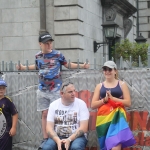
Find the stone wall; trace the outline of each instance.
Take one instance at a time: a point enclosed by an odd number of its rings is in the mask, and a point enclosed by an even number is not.
[[[104,21],[104,14],[101,3],[101,0],[51,0],[45,0],[46,4],[46,30],[50,32],[54,39],[53,47],[61,51],[65,55],[67,60],[69,59],[76,63],[78,58],[81,62],[85,62],[87,58],[90,63],[92,69],[94,62],[94,58],[96,58],[96,64],[102,65],[103,61],[103,57],[107,58],[108,54],[108,46],[100,47],[96,53],[93,52],[93,41],[102,42],[104,41],[104,39],[101,25]],[[0,60],[18,62],[19,59],[22,63],[26,63],[28,59],[30,64],[34,63],[34,58],[35,54],[39,51],[38,38],[39,33],[40,29],[40,0],[0,0]],[[131,19],[133,22],[132,28],[127,37],[132,41],[134,41],[136,32],[136,16],[131,16]],[[116,18],[118,23],[120,23],[120,27],[119,34],[123,40],[124,34],[123,19],[122,15],[118,13]],[[136,0],[130,0],[130,3],[134,4]]]
[[[141,32],[144,37],[145,38],[147,39],[147,43],[149,43],[150,45],[150,4],[149,5],[149,9],[148,7],[148,3],[150,3],[150,2],[149,0],[139,0],[139,25],[140,23],[139,28],[140,34]]]
[[[131,41],[135,42],[134,38],[135,40],[137,36],[136,33],[137,35],[137,28],[136,30],[137,22],[137,14],[136,13],[132,15],[129,19],[131,19],[133,24],[132,23],[132,27],[128,35],[127,34],[127,38]],[[136,4],[136,0],[129,0],[129,1],[133,6],[137,8]]]
[[[39,13],[39,1],[37,0],[6,0],[0,0],[0,60],[10,61],[11,60],[15,62],[19,61],[24,62],[28,59],[32,63],[34,63],[33,58],[35,54],[39,49],[37,38],[39,31],[40,22]]]
[[[102,8],[99,0],[84,0],[68,1],[64,0],[60,1],[59,0],[55,0],[54,3],[55,10],[54,11],[54,18],[55,22],[54,23],[55,27],[54,31],[55,35],[55,49],[59,49],[63,52],[67,59],[71,59],[71,60],[76,62],[78,58],[79,58],[81,62],[84,62],[87,58],[92,64],[93,62],[93,57],[97,58],[99,64],[101,63],[100,61],[102,57],[103,49],[100,49],[95,55],[93,52],[93,40],[99,40],[103,41],[102,36],[102,26],[101,28],[102,20]]]

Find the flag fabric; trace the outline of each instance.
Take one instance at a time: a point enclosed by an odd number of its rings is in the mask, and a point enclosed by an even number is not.
[[[107,103],[103,105],[98,109],[96,123],[96,129],[100,146],[100,150],[110,150],[114,147],[120,144],[121,144],[122,148],[128,147],[133,145],[135,144],[135,140],[131,130],[130,130],[126,117],[126,113],[122,103],[115,102],[109,99],[108,103]]]

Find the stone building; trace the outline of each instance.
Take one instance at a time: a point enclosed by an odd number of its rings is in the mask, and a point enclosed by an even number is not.
[[[149,43],[150,45],[150,1],[148,0],[138,0],[139,4],[138,2],[139,7],[138,5],[139,9],[139,32],[143,34],[141,35],[145,36],[143,37],[147,39],[147,43]]]
[[[136,0],[69,0],[5,0],[0,0],[0,60],[18,62],[19,59],[24,64],[28,59],[30,63],[34,63],[34,55],[39,51],[38,38],[39,33],[45,31],[49,31],[55,40],[53,44],[54,48],[59,50],[65,55],[67,60],[69,59],[73,62],[75,62],[79,59],[80,62],[85,62],[86,58],[90,61],[91,67],[94,62],[94,58],[96,58],[96,63],[100,65],[103,63],[103,58],[108,59],[108,45],[101,46],[95,54],[94,51],[93,41],[101,42],[105,41],[102,24],[106,21],[113,21],[119,25],[117,32],[117,37],[113,43],[117,42],[125,38],[129,38],[132,42],[136,37],[136,26],[137,22],[136,13]],[[142,26],[139,27],[144,36],[148,38],[149,34],[148,29],[148,25],[146,32]],[[140,23],[146,23],[146,17],[140,20]],[[143,1],[140,4],[140,11],[145,5],[146,1],[144,2],[144,6],[141,4]],[[140,16],[142,16],[142,12],[140,12]]]

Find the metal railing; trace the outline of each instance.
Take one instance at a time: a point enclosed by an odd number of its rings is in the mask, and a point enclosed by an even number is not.
[[[141,56],[139,56],[138,60],[134,61],[132,60],[132,56],[131,56],[127,59],[123,60],[123,58],[121,55],[120,59],[116,60],[116,62],[118,69],[127,69],[140,68],[138,67],[143,68],[150,68],[150,46],[148,47],[147,56],[147,66],[145,66],[143,65],[141,60]],[[16,62],[10,61],[11,62],[0,61],[0,72],[13,72],[17,71],[18,73],[17,67],[16,69],[16,65],[20,65],[20,61]],[[90,64],[90,69],[102,70],[101,69],[105,61],[107,61],[106,58],[103,57],[102,59],[98,61],[98,59],[97,61],[95,57],[93,60],[93,62],[91,62],[90,63],[87,58],[85,62],[87,63],[89,62]],[[25,64],[22,64],[27,66],[27,69],[23,71],[28,71],[28,67],[30,64],[30,63],[27,59]],[[80,61],[78,58],[76,64],[77,62],[78,66],[77,69],[81,69],[79,67]],[[71,60],[70,59],[68,60],[69,66],[69,70],[70,68],[70,64]],[[32,71],[37,71],[35,70],[29,70]],[[111,59],[114,61],[114,58]],[[100,62],[99,64],[96,62]],[[61,69],[62,71],[62,66]],[[19,71],[20,73],[20,70]]]

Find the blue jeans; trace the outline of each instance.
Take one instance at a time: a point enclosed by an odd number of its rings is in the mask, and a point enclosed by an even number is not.
[[[86,136],[82,136],[75,139],[75,140],[70,143],[70,145],[69,150],[85,150],[86,145],[88,141],[87,140],[85,137]],[[43,146],[43,150],[57,150],[57,145],[55,141],[53,139],[49,138]]]

